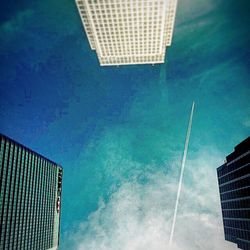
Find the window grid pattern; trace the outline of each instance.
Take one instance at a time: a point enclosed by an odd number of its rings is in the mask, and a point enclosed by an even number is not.
[[[166,42],[165,44],[166,46],[170,46],[172,41],[172,36],[174,27],[176,12],[177,5],[177,1],[175,0],[170,0],[168,1],[167,2],[167,13],[165,27],[165,33],[164,31],[165,38],[164,38]]]
[[[217,169],[219,187],[222,211],[225,239],[229,241],[233,242],[237,244],[239,248],[244,249],[250,249],[250,137],[234,148],[235,150],[227,159],[231,160],[225,163]],[[242,150],[236,150],[240,148]]]
[[[60,213],[56,212],[58,193],[58,171],[62,172],[61,167],[8,138],[0,134],[0,249],[48,249],[58,245],[59,223]],[[55,225],[55,219],[59,222]]]
[[[151,64],[164,62],[166,47],[171,45],[176,10],[177,0],[97,0],[75,0],[92,49],[95,47],[99,61],[102,66],[109,65],[136,64],[142,64],[149,63]]]
[[[78,0],[77,3],[79,13],[85,30],[88,38],[88,40],[90,44],[91,49],[93,50],[95,49],[93,33],[91,29],[90,22],[89,24],[89,19],[87,15],[86,8],[83,0]]]

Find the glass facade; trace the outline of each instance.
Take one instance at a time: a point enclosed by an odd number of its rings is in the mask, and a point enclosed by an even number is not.
[[[237,244],[239,248],[246,250],[250,250],[250,137],[249,137],[235,147],[234,152],[227,156],[224,164],[217,169],[219,187],[223,220],[225,239],[229,241],[233,242]]]
[[[58,165],[24,146],[1,134],[0,135],[0,249],[52,249],[57,249],[59,240],[60,209],[62,182],[62,168]]]

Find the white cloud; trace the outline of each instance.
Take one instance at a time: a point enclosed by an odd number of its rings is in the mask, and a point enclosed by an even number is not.
[[[120,188],[115,192],[107,203],[100,201],[98,210],[91,214],[88,220],[80,223],[77,229],[67,235],[68,243],[71,249],[87,250],[164,250],[169,249],[168,244],[172,220],[174,204],[177,188],[176,170],[171,174],[167,175],[162,172],[155,171],[154,174],[144,174],[146,181],[140,181],[139,179],[131,181],[124,181]],[[235,244],[224,241],[216,173],[215,169],[223,158],[212,152],[201,152],[188,162],[185,173],[183,189],[181,194],[180,207],[178,215],[172,250],[225,250],[236,249]]]
[[[250,127],[250,119],[246,119],[243,121],[243,125],[248,128]]]
[[[26,9],[17,13],[15,16],[8,20],[4,22],[0,25],[0,34],[5,35],[2,37],[6,38],[6,36],[9,38],[22,30],[25,23],[27,23],[33,15],[34,11],[30,9]]]

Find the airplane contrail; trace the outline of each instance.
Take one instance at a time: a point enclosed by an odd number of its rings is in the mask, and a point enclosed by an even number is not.
[[[186,136],[184,151],[181,166],[181,170],[179,182],[177,194],[175,206],[173,221],[171,231],[169,243],[169,246],[173,245],[172,244],[175,227],[176,221],[177,212],[178,208],[179,201],[181,189],[183,176],[185,165],[188,148],[190,135],[191,131],[193,115],[195,103],[193,101],[192,105],[191,114],[190,113],[189,123]]]

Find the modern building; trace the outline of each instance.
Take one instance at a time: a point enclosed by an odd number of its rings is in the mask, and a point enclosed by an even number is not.
[[[237,244],[239,248],[246,250],[250,250],[250,137],[249,137],[236,146],[234,152],[227,156],[224,164],[217,169],[219,187],[221,204],[223,220],[225,239],[232,242]]]
[[[57,164],[38,154],[24,146],[1,134],[0,135],[0,249],[32,249],[36,250],[51,249],[57,249],[59,242],[60,216],[60,207],[62,184],[62,168]]]
[[[177,4],[177,0],[76,0],[77,7],[90,44],[91,49],[96,51],[101,66],[113,65],[136,64],[151,64],[164,63],[166,48],[171,45],[174,24]]]

